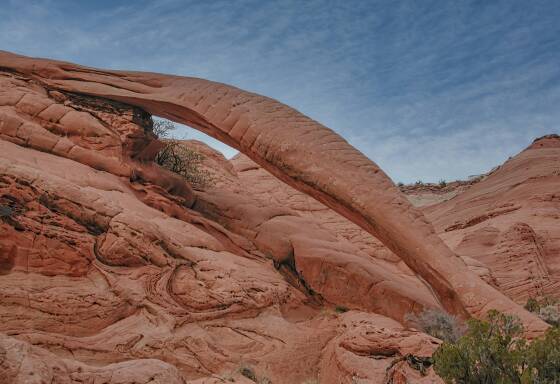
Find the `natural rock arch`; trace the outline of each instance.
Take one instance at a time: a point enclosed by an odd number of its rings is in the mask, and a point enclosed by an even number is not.
[[[421,212],[413,207],[378,166],[330,129],[275,100],[223,84],[201,79],[152,73],[99,70],[64,62],[30,58],[0,51],[0,66],[27,75],[49,88],[107,98],[140,107],[153,114],[191,126],[237,149],[277,177],[293,187],[313,197],[369,232],[395,253],[419,276],[427,282],[446,309],[456,314],[480,316],[491,308],[518,314],[531,331],[540,331],[547,326],[469,271],[465,263],[445,245]]]

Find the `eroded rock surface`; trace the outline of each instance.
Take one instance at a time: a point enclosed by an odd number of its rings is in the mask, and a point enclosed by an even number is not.
[[[560,183],[560,136],[550,135],[536,140],[525,150],[512,158],[465,192],[446,202],[425,208],[425,213],[433,222],[441,236],[457,254],[474,259],[489,269],[498,288],[519,303],[524,303],[528,297],[547,296],[560,296],[560,194],[558,187]]]
[[[275,101],[208,81],[151,74],[108,72],[0,53],[0,364],[0,375],[7,382],[100,383],[252,383],[239,369],[248,366],[259,380],[293,384],[317,379],[320,383],[439,382],[429,367],[421,371],[409,363],[431,355],[439,341],[402,325],[405,314],[428,308],[441,308],[481,315],[491,307],[518,313],[533,332],[545,327],[481,279],[502,289],[504,283],[485,260],[460,250],[470,248],[468,238],[457,250],[468,263],[452,254],[421,213],[413,208],[378,168],[332,132]],[[245,152],[231,162],[200,143],[185,143],[205,155],[205,166],[214,176],[216,184],[204,191],[195,191],[180,177],[153,164],[152,160],[162,144],[152,135],[150,112],[186,122]],[[505,253],[519,236],[539,248],[542,231],[527,222],[495,235],[490,228],[485,235]],[[550,255],[545,263],[550,276],[557,261]],[[497,212],[515,206],[495,206]]]
[[[335,235],[283,205],[265,204],[246,189],[244,199],[223,199],[223,193],[231,197],[234,186],[242,187],[232,163],[198,143],[198,151],[204,153],[210,169],[228,179],[228,187],[195,194],[184,180],[150,163],[160,145],[150,131],[150,117],[143,110],[121,103],[50,89],[20,74],[0,72],[0,112],[0,371],[1,383],[193,383],[254,382],[240,374],[240,367],[249,367],[261,379],[268,378],[274,383],[298,383],[310,379],[328,380],[331,373],[321,369],[325,347],[344,331],[344,321],[334,310],[335,305],[347,305],[370,312],[374,310],[398,318],[411,309],[440,305],[426,287],[415,282],[416,291],[407,292],[398,285],[399,276],[392,271],[378,271],[373,263],[361,272],[364,262],[352,253],[360,251],[338,242]],[[344,254],[362,277],[353,281],[355,288],[365,289],[363,298],[352,301],[351,291],[324,290],[312,271],[328,250],[335,253],[340,265]],[[380,297],[381,291],[367,289],[376,280],[402,302],[390,307]],[[303,269],[297,270],[290,255],[297,255]],[[285,243],[302,239],[295,252]],[[218,216],[235,208],[240,215]],[[316,237],[317,249],[306,241]],[[274,234],[277,227],[284,227],[283,232]],[[364,318],[375,315],[363,311]],[[305,225],[307,236],[300,236]]]
[[[462,316],[474,315],[481,316],[490,308],[517,314],[531,331],[540,332],[546,327],[544,323],[524,310],[469,270],[465,263],[446,246],[420,211],[414,208],[379,167],[334,132],[294,110],[274,100],[222,84],[200,79],[149,73],[105,71],[54,61],[34,59],[3,52],[0,55],[0,66],[27,76],[44,87],[102,97],[140,107],[151,113],[190,125],[239,150],[281,180],[321,202],[373,235],[405,262],[409,268],[426,281],[446,309]],[[126,168],[118,169],[117,164],[104,158],[91,160],[102,169],[123,175],[131,172]],[[156,176],[149,172],[134,173],[147,180]],[[8,99],[6,104],[18,106],[22,99]],[[34,143],[43,148],[53,143]]]

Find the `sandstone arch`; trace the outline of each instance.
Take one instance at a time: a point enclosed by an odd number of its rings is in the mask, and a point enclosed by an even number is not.
[[[143,108],[149,112],[193,127],[239,150],[280,179],[297,189],[312,196],[374,235],[396,254],[432,288],[444,307],[455,313],[479,316],[491,308],[518,314],[531,331],[543,330],[546,325],[484,282],[468,270],[465,264],[443,243],[425,217],[409,203],[380,168],[334,132],[293,109],[274,100],[230,86],[201,79],[150,73],[100,70],[57,61],[30,58],[0,51],[0,66],[29,76],[47,87],[120,101]]]

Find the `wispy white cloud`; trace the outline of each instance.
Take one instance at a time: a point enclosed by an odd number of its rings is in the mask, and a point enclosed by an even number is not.
[[[0,8],[0,48],[35,56],[54,57],[93,66],[154,71],[202,77],[231,84],[279,99],[337,131],[384,168],[393,179],[405,181],[460,178],[489,169],[523,148],[536,136],[557,130],[560,96],[560,3],[553,1],[526,2],[505,0],[492,2],[402,1],[297,1],[267,2],[252,0],[199,2],[174,0],[154,1],[107,1],[85,2],[44,0],[40,1],[10,1]],[[212,143],[228,153],[233,153],[226,146]]]

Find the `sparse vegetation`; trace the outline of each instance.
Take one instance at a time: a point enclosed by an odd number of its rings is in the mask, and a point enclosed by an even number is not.
[[[424,332],[432,336],[448,342],[455,342],[462,336],[466,329],[456,317],[446,312],[436,309],[426,309],[418,315],[412,314],[406,315],[405,319],[411,322]]]
[[[171,132],[175,130],[176,128],[173,122],[166,120],[154,120],[153,123],[152,131],[156,137],[161,138],[159,139],[167,138],[170,136]]]
[[[535,313],[539,311],[540,307],[539,303],[537,299],[533,297],[529,297],[524,307],[524,308],[530,312]]]
[[[240,374],[249,379],[255,382],[257,381],[257,377],[256,374],[252,368],[244,365],[245,366],[241,366],[239,369]]]
[[[240,374],[258,384],[272,384],[272,381],[268,378],[264,376],[258,377],[256,373],[253,368],[247,365],[242,365],[239,369]]]
[[[539,317],[546,322],[551,325],[556,327],[560,327],[560,306],[557,304],[553,305],[550,305],[540,308],[539,313]]]
[[[13,227],[15,230],[22,231],[24,230],[24,226],[16,218],[22,211],[21,205],[19,208],[17,204],[13,204],[15,206],[5,205],[1,204],[0,207],[0,222],[3,222]],[[1,202],[6,201],[3,199]]]
[[[447,184],[446,180],[442,179],[441,179],[438,184],[440,188],[444,188],[448,185]]]
[[[404,185],[404,183],[402,182],[398,182],[397,185],[399,188],[403,187]]]
[[[203,189],[211,185],[212,178],[210,173],[201,167],[205,157],[201,154],[186,146],[185,144],[178,140],[170,138],[171,132],[175,130],[175,126],[172,122],[164,120],[154,120],[153,131],[156,136],[163,139],[164,146],[158,153],[154,161],[159,165],[183,177],[187,181],[196,189]]]
[[[338,313],[344,313],[348,311],[349,309],[347,307],[343,306],[336,306],[335,308],[335,312]]]
[[[416,186],[423,186],[424,184],[425,183],[421,180],[417,180],[415,183]]]
[[[529,297],[524,307],[529,311],[538,315],[541,319],[550,324],[559,328],[560,324],[560,303],[556,298],[545,296],[539,300],[533,297]]]
[[[490,311],[487,321],[472,319],[468,321],[468,332],[456,342],[444,342],[433,355],[434,367],[435,371],[446,383],[455,384],[484,384],[488,383],[513,384],[525,384],[534,383],[547,384],[560,383],[560,331],[557,327],[549,329],[543,338],[534,341],[530,343],[522,337],[524,329],[518,317],[503,314],[496,311]]]

